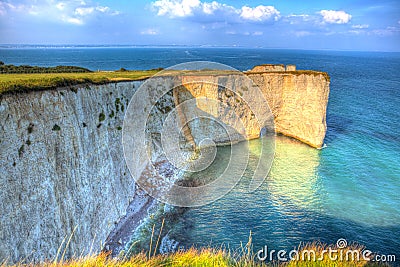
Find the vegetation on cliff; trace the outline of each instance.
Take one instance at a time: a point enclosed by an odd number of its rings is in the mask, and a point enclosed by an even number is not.
[[[110,82],[127,81],[141,80],[152,76],[160,70],[145,70],[143,71],[124,71],[102,72],[104,71],[96,72],[64,73],[22,73],[0,74],[0,95],[7,92],[20,92],[36,90],[42,90],[53,89],[60,87],[82,84],[102,84]]]
[[[6,73],[10,74],[15,73],[13,74],[20,73],[84,73],[93,72],[88,69],[82,67],[72,66],[67,66],[45,67],[33,66],[25,65],[21,65],[17,66],[13,65],[7,65],[3,63],[5,62],[0,61],[0,73],[2,74],[6,74]]]
[[[102,84],[111,82],[140,80],[148,78],[159,72],[162,68],[147,70],[138,70],[132,71],[122,68],[116,71],[100,71],[94,72],[85,68],[74,66],[43,67],[23,65],[17,66],[4,64],[4,62],[0,61],[0,95],[4,93],[25,92],[35,90],[43,90],[54,89],[58,87],[62,87],[83,84]],[[180,71],[180,74],[189,75],[221,75],[221,72],[226,75],[238,73],[233,71],[209,70],[204,70],[200,71]],[[269,72],[269,74],[279,73],[287,74],[300,75],[304,74],[311,75],[323,75],[329,82],[329,75],[325,72],[298,70],[297,71],[275,72]],[[163,75],[169,75],[169,72],[164,72]],[[247,74],[258,74],[255,72],[250,72]],[[172,75],[176,75],[175,71]]]
[[[116,257],[111,257],[111,251],[91,255],[84,257],[76,257],[66,260],[64,258],[69,241],[62,252],[63,245],[59,247],[56,257],[51,261],[47,261],[37,264],[22,262],[11,266],[20,267],[20,266],[41,267],[74,267],[78,266],[95,267],[105,266],[112,267],[152,267],[157,266],[180,267],[192,266],[211,267],[306,267],[314,266],[325,267],[351,267],[374,266],[389,266],[374,261],[374,253],[364,254],[364,246],[354,243],[340,247],[337,245],[327,245],[319,242],[315,242],[303,244],[289,252],[283,250],[279,251],[262,248],[264,249],[254,253],[254,246],[252,243],[252,232],[250,231],[248,242],[242,245],[237,249],[233,250],[224,246],[216,247],[209,246],[198,249],[193,247],[189,249],[179,249],[175,252],[163,254],[157,253],[159,246],[159,242],[164,224],[164,220],[157,236],[154,231],[154,223],[150,241],[147,248],[138,253],[133,254],[123,251]],[[0,262],[0,267],[8,267],[7,262]]]
[[[353,257],[348,260],[333,260],[328,257],[328,254],[322,251],[328,247],[321,244],[313,243],[303,247],[298,251],[299,255],[306,255],[302,261],[301,257],[287,262],[265,262],[258,260],[257,255],[253,253],[247,245],[236,251],[230,251],[226,249],[216,249],[210,248],[196,249],[192,248],[185,251],[180,251],[166,255],[156,255],[149,253],[140,253],[135,255],[128,259],[122,255],[120,258],[112,258],[103,253],[99,255],[67,260],[59,260],[51,261],[39,264],[18,264],[12,266],[53,267],[60,267],[91,266],[128,267],[132,266],[142,267],[165,266],[174,266],[181,267],[185,266],[220,267],[261,267],[265,266],[290,267],[307,267],[311,266],[344,267],[379,266],[387,266],[365,260],[353,260]],[[355,245],[343,250],[343,256],[350,250],[356,250],[361,252],[362,247]],[[312,257],[308,258],[307,252],[311,250],[316,251],[316,261]],[[0,264],[0,266],[6,266],[6,263]]]

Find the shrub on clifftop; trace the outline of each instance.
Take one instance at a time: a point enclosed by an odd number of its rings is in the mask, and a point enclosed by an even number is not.
[[[9,73],[11,74],[32,73],[84,73],[93,72],[88,69],[80,67],[74,66],[67,66],[45,67],[34,66],[22,65],[18,66],[12,65],[5,65],[4,62],[0,61],[0,73],[5,74]]]

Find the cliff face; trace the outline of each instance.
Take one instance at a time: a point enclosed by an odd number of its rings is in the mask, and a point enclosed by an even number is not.
[[[52,259],[56,256],[58,248],[63,248],[71,235],[71,240],[66,251],[66,257],[78,254],[98,251],[115,225],[125,213],[129,203],[134,200],[130,208],[137,210],[147,205],[148,197],[135,188],[135,184],[125,163],[121,141],[123,118],[129,101],[142,82],[126,82],[114,84],[87,86],[0,96],[0,208],[2,212],[0,219],[0,262],[7,260],[13,262],[23,259],[34,260]],[[197,145],[203,137],[212,136],[219,144],[228,142],[226,129],[234,136],[233,141],[256,138],[267,121],[257,122],[253,114],[266,114],[266,109],[251,92],[251,83],[236,83],[232,76],[219,77],[213,76],[201,77],[211,83],[200,86],[193,84],[194,76],[181,77],[182,87],[164,96],[152,109],[146,131],[154,139],[149,143],[150,158],[155,162],[161,153],[160,132],[169,111],[189,99],[205,97],[228,105],[222,106],[215,103],[195,101],[196,109],[179,108],[177,121],[186,117],[206,114],[231,124],[241,126],[230,129],[221,128],[215,123],[202,123],[193,120],[182,131],[186,141]],[[246,74],[259,87],[273,113],[276,131],[303,141],[314,147],[322,147],[326,129],[325,117],[330,83],[325,76],[319,73],[307,74],[288,72],[250,72]],[[235,91],[222,89],[214,84],[221,84]],[[247,104],[240,101],[241,97],[245,98]],[[148,91],[148,97],[155,92]],[[143,170],[138,168],[136,175]],[[233,110],[238,116],[232,115]]]
[[[129,208],[129,216],[134,217],[136,228],[146,215],[146,211],[153,203],[147,194],[138,188],[125,162],[121,137],[124,117],[129,101],[143,82],[139,81],[76,87],[16,94],[0,95],[0,208],[2,212],[0,218],[0,262],[16,262],[24,259],[29,262],[61,257],[65,248],[65,258],[99,252],[111,231],[118,232],[118,223],[126,214]],[[146,130],[152,138],[149,147],[153,162],[160,156],[160,133],[168,111],[174,108],[172,93],[168,93],[153,108]],[[126,244],[130,232],[123,239],[107,241]],[[140,174],[143,170],[138,168],[134,175]],[[145,115],[142,110],[137,113]]]
[[[65,89],[0,96],[0,255],[0,263],[7,259],[10,263],[25,258],[28,262],[32,259],[38,260],[51,259],[55,256],[59,248],[66,237],[64,245],[72,234],[72,238],[66,253],[67,257],[75,253],[88,253],[93,245],[93,251],[98,251],[116,221],[124,214],[129,201],[135,194],[135,185],[124,162],[121,144],[121,127],[126,104],[134,92],[133,86],[138,87],[138,82],[86,87],[75,90]]]
[[[178,104],[193,101],[191,105],[185,108],[180,115],[186,117],[183,121],[188,121],[188,126],[191,136],[186,132],[187,139],[193,139],[198,146],[200,141],[206,138],[211,138],[217,144],[221,145],[226,144],[230,144],[259,137],[261,128],[266,127],[273,131],[273,117],[271,116],[269,108],[265,105],[261,92],[255,89],[250,79],[241,77],[237,75],[220,75],[216,76],[208,75],[202,76],[186,76],[178,77],[182,86],[178,87],[174,92],[178,100]],[[197,118],[194,121],[187,118]]]
[[[322,148],[326,130],[326,111],[328,102],[329,90],[329,81],[326,75],[316,72],[306,74],[301,72],[277,73],[256,73],[248,72],[247,74],[258,86],[262,91],[268,103],[275,118],[275,128],[276,132],[299,140],[313,147],[318,148]]]
[[[329,80],[323,73],[315,72],[306,73],[293,71],[277,71],[269,65],[264,66],[255,66],[256,70],[267,67],[272,69],[265,72],[250,72],[246,73],[250,80],[239,79],[234,75],[204,76],[199,77],[193,76],[185,76],[181,78],[183,86],[174,92],[182,102],[195,98],[208,98],[206,102],[197,101],[195,108],[185,110],[186,115],[201,117],[203,112],[229,125],[233,125],[237,127],[225,129],[220,128],[211,121],[207,125],[213,132],[213,137],[217,143],[227,143],[227,135],[232,136],[234,141],[258,138],[260,133],[260,129],[270,123],[263,121],[257,121],[257,117],[254,112],[260,114],[259,108],[268,109],[252,87],[252,81],[261,89],[262,94],[274,116],[275,132],[292,137],[316,148],[322,148],[326,130],[326,114],[329,92]],[[195,139],[196,143],[209,134],[210,130],[199,127],[199,123],[193,121],[188,124],[194,136],[187,139]],[[285,67],[278,65],[279,70]],[[224,131],[228,129],[228,134]]]

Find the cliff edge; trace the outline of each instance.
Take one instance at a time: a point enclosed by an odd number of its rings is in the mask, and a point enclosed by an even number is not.
[[[12,263],[25,259],[29,262],[55,258],[60,247],[62,252],[66,242],[70,239],[69,246],[64,250],[67,257],[99,251],[107,237],[120,219],[125,215],[128,205],[134,201],[130,207],[139,214],[134,220],[140,221],[149,205],[149,197],[138,190],[125,164],[121,140],[124,113],[129,101],[143,81],[95,85],[83,85],[47,90],[0,95],[0,206],[2,213],[0,220],[0,262]],[[296,71],[294,67],[269,67],[265,65],[245,73],[262,91],[274,116],[275,126],[277,132],[300,140],[314,147],[321,148],[326,131],[326,109],[329,91],[329,78],[325,73],[309,71]],[[154,108],[152,125],[148,127],[154,136],[160,136],[160,130],[169,110],[185,97],[171,93]],[[203,94],[229,102],[241,109],[240,103],[227,92],[218,92],[218,88],[212,86],[201,88],[187,86],[186,90],[193,96]],[[245,124],[251,134],[248,138],[258,138],[259,131],[249,119]],[[202,133],[202,129],[191,129],[190,134],[194,134],[192,142]],[[242,118],[251,118],[244,108]],[[156,142],[153,150],[158,152]]]

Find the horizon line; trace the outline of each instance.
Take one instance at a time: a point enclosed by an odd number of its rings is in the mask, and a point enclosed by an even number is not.
[[[2,44],[0,42],[0,49],[37,48],[37,49],[44,48],[110,48],[231,48],[254,49],[277,50],[292,50],[315,51],[350,52],[376,52],[399,53],[400,50],[397,51],[393,50],[370,50],[348,49],[342,49],[320,48],[298,48],[276,47],[251,46],[233,45],[196,45],[174,44],[146,44],[142,45],[134,44],[14,44],[10,43]]]

